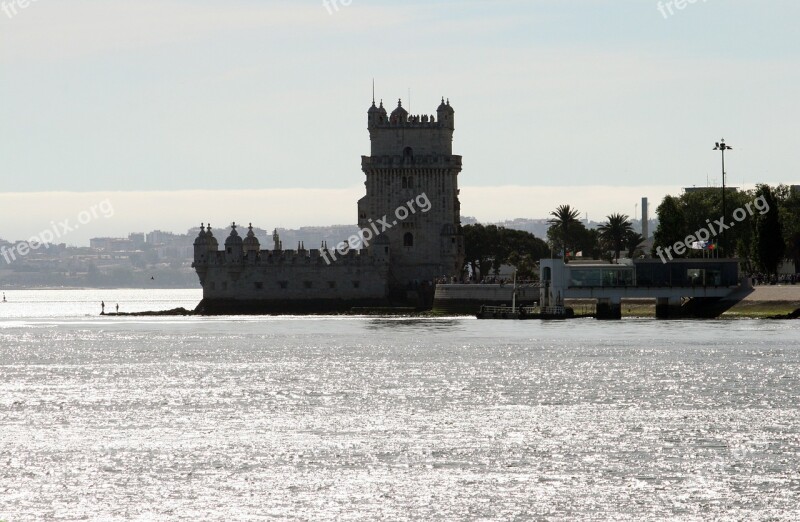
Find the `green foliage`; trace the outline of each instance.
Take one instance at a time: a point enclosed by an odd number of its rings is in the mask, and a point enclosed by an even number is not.
[[[646,239],[642,235],[632,230],[626,235],[625,242],[625,246],[627,249],[627,255],[629,259],[642,255],[643,253],[640,248]]]
[[[550,215],[554,218],[550,220],[551,225],[561,230],[561,241],[559,245],[559,250],[562,250],[564,259],[567,260],[570,245],[574,239],[570,233],[571,227],[576,224],[580,224],[579,219],[579,211],[576,209],[572,209],[570,205],[559,205]],[[573,252],[575,252],[573,247]]]
[[[548,244],[528,232],[508,229],[494,225],[485,226],[480,224],[463,226],[463,230],[465,241],[465,265],[469,265],[473,272],[485,276],[493,271],[497,272],[503,264],[510,264],[516,267],[521,278],[524,270],[530,277],[535,271],[535,263],[549,254]]]
[[[629,235],[633,233],[632,226],[627,215],[618,213],[607,216],[607,222],[600,226],[598,229],[601,241],[608,247],[608,249],[614,252],[614,259],[619,259],[621,251]]]
[[[579,221],[568,224],[567,233],[568,242],[566,251],[571,253],[573,257],[578,252],[582,252],[584,258],[599,259],[602,255],[602,249],[600,243],[599,231],[587,229],[585,225]],[[553,223],[547,232],[547,237],[553,251],[561,252],[564,247],[565,242],[564,237],[564,227]]]
[[[780,208],[776,196],[768,185],[759,185],[756,191],[756,197],[762,197],[769,207],[769,212],[763,215],[755,214],[755,261],[760,270],[769,274],[776,274],[779,266],[784,257],[786,246],[784,239]]]
[[[728,249],[721,254],[741,258],[745,269],[749,271],[756,269],[772,272],[776,271],[785,254],[794,260],[796,265],[800,265],[800,195],[783,185],[774,188],[761,184],[756,191],[726,191],[726,225],[733,222],[732,216],[735,210],[751,208],[753,215],[731,227],[724,233]],[[654,247],[670,247],[702,229],[709,230],[709,222],[717,230],[716,221],[722,216],[721,189],[710,189],[685,193],[680,196],[666,196],[658,208],[659,224],[654,235]],[[752,203],[759,196],[770,197],[769,208],[778,210],[762,216]],[[721,243],[723,235],[719,234],[713,238]],[[700,252],[687,254],[701,256]]]
[[[655,255],[655,251],[658,246],[663,248],[670,247],[677,242],[682,241],[688,234],[688,229],[686,216],[684,210],[684,206],[680,198],[667,195],[657,209],[657,213],[659,218],[659,223],[654,233],[654,238],[653,255]]]

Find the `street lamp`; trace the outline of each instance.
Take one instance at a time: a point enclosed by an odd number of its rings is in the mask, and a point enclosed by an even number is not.
[[[725,150],[732,150],[732,147],[726,145],[724,138],[716,144],[713,150],[717,150],[721,151],[722,161],[722,209],[723,219],[727,219],[726,208],[726,197],[725,174],[726,176],[725,167]],[[722,246],[724,255],[728,255],[725,230],[723,228],[722,233]]]

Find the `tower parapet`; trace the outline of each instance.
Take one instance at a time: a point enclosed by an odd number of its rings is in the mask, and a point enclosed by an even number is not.
[[[368,128],[379,127],[395,127],[399,126],[410,127],[442,127],[454,130],[454,110],[449,104],[449,99],[446,103],[443,97],[441,106],[437,110],[437,115],[429,114],[411,114],[402,106],[402,99],[399,99],[397,108],[388,116],[382,100],[377,107],[374,102],[368,111]]]

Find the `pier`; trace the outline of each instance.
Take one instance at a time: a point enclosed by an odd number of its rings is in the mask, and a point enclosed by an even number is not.
[[[622,319],[622,301],[630,299],[651,299],[656,302],[656,318],[705,317],[714,316],[721,300],[725,298],[729,300],[743,291],[739,273],[739,262],[735,259],[683,259],[662,263],[659,259],[626,260],[621,263],[606,263],[595,261],[566,263],[556,259],[543,259],[540,263],[540,283],[517,286],[516,301],[519,306],[539,306],[543,307],[564,306],[566,300],[595,300],[595,316],[599,319]],[[481,306],[499,306],[510,304],[514,295],[514,285],[454,284],[437,285],[433,310],[445,313],[477,313]]]

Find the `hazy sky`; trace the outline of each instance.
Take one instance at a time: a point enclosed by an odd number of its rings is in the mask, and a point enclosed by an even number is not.
[[[321,0],[270,1],[266,0],[35,0],[22,9],[16,0],[0,0],[0,107],[0,194],[0,238],[36,232],[49,222],[79,214],[88,200],[114,193],[120,205],[142,211],[142,225],[164,218],[163,228],[177,229],[209,218],[251,220],[264,227],[356,221],[355,200],[335,197],[363,191],[360,156],[369,152],[366,118],[374,76],[377,93],[391,110],[401,96],[414,113],[434,113],[441,96],[449,97],[456,111],[455,151],[465,157],[460,183],[469,194],[462,213],[485,219],[544,216],[558,203],[573,203],[594,218],[616,211],[633,213],[637,195],[661,198],[665,188],[720,183],[719,156],[710,149],[721,136],[735,147],[727,167],[732,183],[799,182],[797,140],[800,123],[800,40],[797,36],[800,5],[796,0],[702,0],[660,13],[657,0],[387,1],[353,0],[326,8]],[[262,208],[256,204],[242,217],[236,203],[241,190],[266,190]],[[538,193],[531,188],[529,205],[504,202],[523,187],[561,187]],[[173,204],[165,192],[206,190],[196,199],[177,194]],[[115,222],[120,235],[130,230],[128,220]],[[304,201],[309,205],[283,204],[275,200]],[[38,193],[20,198],[8,193]]]

